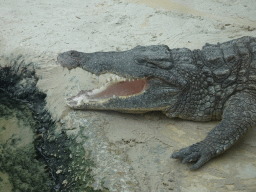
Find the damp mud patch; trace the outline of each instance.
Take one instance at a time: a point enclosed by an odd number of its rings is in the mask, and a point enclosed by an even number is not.
[[[27,63],[22,55],[17,56],[3,57],[0,58],[0,192],[16,191],[14,192],[22,191],[26,192],[35,191],[46,192],[55,191],[101,191],[103,190],[95,190],[89,186],[93,181],[91,174],[91,168],[94,164],[90,157],[90,152],[86,152],[74,141],[76,138],[68,138],[65,130],[61,130],[61,133],[56,134],[56,122],[53,121],[50,114],[45,108],[46,104],[45,100],[46,94],[39,91],[36,86],[38,81],[35,69],[39,66],[32,62]],[[83,174],[83,178],[79,177]]]

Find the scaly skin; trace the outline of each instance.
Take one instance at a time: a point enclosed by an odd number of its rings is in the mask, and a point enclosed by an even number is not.
[[[158,110],[163,112],[169,117],[176,117],[196,121],[222,120],[207,136],[204,140],[197,143],[172,154],[171,158],[181,159],[183,163],[190,162],[196,162],[191,168],[191,170],[197,169],[214,157],[222,153],[230,147],[250,128],[255,126],[256,114],[256,38],[252,37],[243,37],[238,39],[215,45],[207,44],[200,50],[190,50],[185,48],[179,49],[170,49],[166,46],[162,45],[151,46],[145,47],[139,46],[127,51],[119,52],[107,52],[85,53],[74,51],[70,51],[63,53],[58,56],[58,62],[64,67],[71,69],[76,67],[80,67],[89,72],[98,75],[105,73],[113,73],[125,78],[142,79],[141,81],[133,81],[140,83],[144,90],[132,96],[109,96],[106,100],[95,97],[95,92],[87,91],[82,91],[76,96],[68,99],[67,103],[71,108],[78,109],[114,110],[126,112],[144,112]],[[126,84],[125,80],[121,83],[119,82],[118,86]]]

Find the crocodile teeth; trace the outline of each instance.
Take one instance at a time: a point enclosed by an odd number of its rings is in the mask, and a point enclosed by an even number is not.
[[[100,74],[99,76],[89,72],[86,72],[86,76],[90,78],[92,78],[102,86],[103,86],[109,83],[109,82],[114,83],[120,82],[123,81],[129,81],[129,82],[137,80],[136,78],[130,77],[122,77],[115,74],[105,73],[107,74]]]
[[[113,94],[113,98],[116,98],[115,94],[114,96]]]

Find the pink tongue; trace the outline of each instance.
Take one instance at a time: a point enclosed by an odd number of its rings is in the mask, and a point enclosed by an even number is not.
[[[144,80],[138,79],[140,80],[129,81],[125,81],[114,84],[113,84],[107,88],[107,89],[100,93],[91,97],[92,98],[104,98],[104,99],[115,96],[127,96],[136,94],[142,92],[147,86],[146,80]]]

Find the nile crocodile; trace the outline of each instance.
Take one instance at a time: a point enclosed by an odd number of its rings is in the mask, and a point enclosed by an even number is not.
[[[192,162],[196,162],[191,168],[192,170],[198,168],[211,159],[227,150],[230,147],[250,128],[255,126],[256,116],[256,38],[252,37],[244,37],[223,43],[213,44],[207,44],[200,50],[191,50],[184,48],[169,49],[167,45],[138,46],[128,51],[116,52],[106,52],[84,53],[71,50],[63,53],[58,56],[58,62],[64,67],[69,69],[79,67],[97,76],[107,73],[115,74],[119,76],[99,89],[84,91],[80,91],[78,95],[67,99],[67,105],[74,109],[82,109],[113,110],[133,113],[153,111],[161,111],[171,118],[176,117],[189,120],[200,121],[221,120],[219,124],[212,130],[209,133],[204,140],[190,146],[172,154],[171,158],[181,159],[183,163]]]

